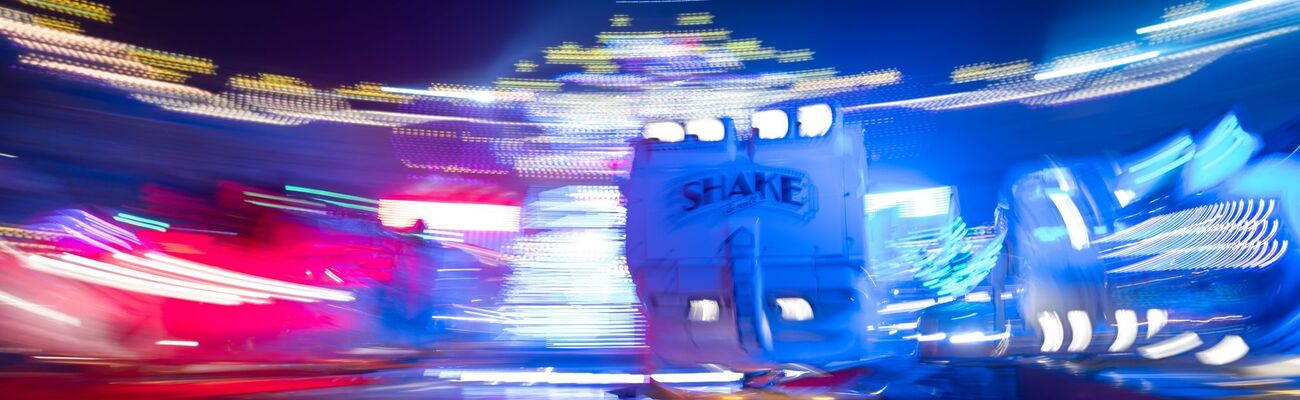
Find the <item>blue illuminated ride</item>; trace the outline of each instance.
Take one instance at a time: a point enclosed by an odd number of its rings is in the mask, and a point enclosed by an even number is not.
[[[858,360],[869,353],[867,326],[873,323],[877,303],[864,261],[865,232],[862,199],[865,188],[864,147],[861,127],[844,124],[831,104],[808,104],[760,109],[750,119],[755,132],[740,139],[728,118],[648,123],[645,139],[634,143],[635,158],[625,193],[628,201],[627,255],[630,270],[645,306],[650,329],[647,341],[656,354],[672,364],[716,364],[739,370],[772,369],[788,363],[824,364],[835,361]]]

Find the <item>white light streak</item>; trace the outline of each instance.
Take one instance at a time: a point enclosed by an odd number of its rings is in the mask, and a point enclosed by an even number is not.
[[[1049,198],[1059,211],[1063,219],[1071,245],[1076,250],[1081,250],[1089,246],[1088,229],[1079,210],[1067,193],[1054,192],[1048,194]]]
[[[1168,312],[1162,309],[1147,309],[1147,323],[1146,327],[1147,331],[1146,337],[1149,339],[1153,337],[1160,332],[1160,330],[1168,323]]]
[[[1274,3],[1278,0],[1252,0],[1215,10],[1165,22],[1136,29],[1136,34],[1143,34],[1180,27],[1240,13]]]
[[[77,318],[52,309],[23,299],[4,292],[0,292],[0,304],[13,306],[24,311],[62,323],[75,326],[81,326],[81,320]]]
[[[537,383],[560,384],[625,384],[646,383],[651,379],[663,383],[717,383],[736,382],[743,378],[743,373],[726,371],[720,372],[642,374],[616,373],[555,372],[550,368],[539,371],[445,370],[426,370],[423,375],[464,382],[489,382],[533,384]]]
[[[1249,352],[1250,348],[1239,335],[1227,335],[1222,338],[1220,342],[1208,349],[1196,353],[1195,355],[1198,360],[1207,365],[1225,365],[1236,361],[1244,357]]]
[[[870,214],[897,207],[900,217],[924,217],[948,214],[951,208],[952,192],[952,186],[941,186],[937,187],[894,192],[866,194],[864,200],[866,211]]]
[[[1036,74],[1032,77],[1036,80],[1044,80],[1085,73],[1138,62],[1155,58],[1162,54],[1158,51],[1151,51],[1135,55],[1091,64],[1063,68]]]
[[[947,338],[947,334],[944,332],[939,332],[931,334],[919,334],[907,336],[903,338],[913,338],[919,342],[941,341]]]
[[[645,125],[643,131],[643,136],[648,139],[656,139],[662,142],[679,142],[685,140],[686,131],[681,124],[674,122],[652,122]]]
[[[830,129],[833,123],[833,112],[829,105],[825,104],[815,104],[797,108],[797,120],[799,124],[799,135],[803,137],[817,137],[825,135]]]
[[[1114,352],[1121,352],[1126,350],[1133,345],[1136,339],[1138,330],[1138,324],[1136,311],[1128,309],[1120,309],[1115,311],[1115,315],[1117,326],[1117,332],[1113,344],[1109,347],[1109,351]]]
[[[949,339],[950,342],[956,344],[969,343],[986,342],[997,341],[1008,338],[1010,333],[1009,331],[1004,330],[1003,332],[987,335],[981,332],[970,332],[952,335]]]
[[[696,137],[701,141],[711,142],[724,140],[726,129],[723,122],[716,118],[703,118],[691,120],[686,122],[685,132]]]
[[[786,137],[789,130],[789,120],[787,115],[784,111],[778,110],[764,110],[752,114],[750,123],[752,128],[758,131],[758,135],[760,139],[778,139]]]
[[[1092,337],[1092,327],[1089,315],[1086,311],[1077,310],[1067,311],[1067,319],[1071,327],[1071,341],[1067,349],[1069,352],[1080,352],[1085,351],[1090,344]]]
[[[814,316],[811,306],[806,299],[795,297],[789,297],[785,298],[777,298],[776,302],[780,310],[782,319],[790,321],[805,321],[812,320]]]
[[[383,86],[380,91],[389,93],[393,93],[413,95],[433,97],[454,98],[471,100],[482,103],[490,103],[495,101],[495,95],[490,91],[458,91],[438,90],[416,89],[392,87]]]
[[[166,346],[191,347],[196,347],[200,344],[196,341],[174,340],[160,340],[154,343],[157,345]]]
[[[1138,348],[1139,353],[1144,357],[1150,359],[1162,359],[1178,355],[1196,348],[1203,343],[1197,334],[1193,332],[1186,332],[1165,340],[1158,343]]]
[[[1038,323],[1044,337],[1040,350],[1044,352],[1054,352],[1059,351],[1064,341],[1064,329],[1057,313],[1055,312],[1044,311],[1039,314],[1038,319]]]
[[[507,205],[460,203],[425,201],[380,199],[378,215],[382,224],[389,227],[406,228],[414,226],[417,221],[423,221],[426,228],[445,230],[474,231],[517,232],[520,228],[520,207]]]
[[[708,299],[694,299],[689,301],[689,313],[688,317],[690,321],[707,322],[712,322],[719,320],[720,310],[719,304],[716,300]]]

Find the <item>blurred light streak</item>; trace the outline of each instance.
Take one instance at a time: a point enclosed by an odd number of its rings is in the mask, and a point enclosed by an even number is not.
[[[889,314],[911,312],[918,311],[934,305],[950,302],[954,300],[950,295],[936,299],[927,299],[901,302],[886,304],[877,311],[881,314]]]
[[[331,197],[346,200],[365,203],[378,204],[378,200],[323,190],[291,185],[285,185],[284,187],[286,191],[303,193],[321,196]]]
[[[1138,197],[1134,191],[1125,189],[1121,189],[1113,191],[1113,194],[1117,202],[1121,208],[1125,207]]]
[[[325,215],[326,211],[284,205],[254,200],[245,200],[245,202],[254,205],[271,208],[283,210]]]
[[[868,193],[864,199],[866,211],[870,213],[879,212],[883,210],[898,207],[900,216],[917,218],[948,214],[951,208],[952,192],[952,186],[941,186],[939,187],[884,193]]]
[[[1154,344],[1137,348],[1139,352],[1143,357],[1150,359],[1162,359],[1178,355],[1194,349],[1203,344],[1199,336],[1194,332],[1185,332],[1176,336]]]
[[[1278,0],[1252,0],[1194,15],[1136,29],[1136,34],[1144,34],[1194,24],[1243,12],[1275,3]]]
[[[1005,330],[999,333],[991,334],[987,335],[981,332],[971,332],[951,335],[949,341],[955,344],[972,343],[998,341],[1009,338],[1010,334],[1010,330]]]
[[[560,384],[625,384],[646,383],[652,380],[662,383],[719,383],[736,382],[743,378],[743,374],[738,372],[659,373],[651,374],[566,372],[556,372],[550,367],[539,371],[481,370],[425,370],[422,375],[465,382],[492,382],[533,384],[537,383]]]
[[[494,204],[481,204],[381,199],[379,203],[378,215],[382,224],[389,227],[404,228],[415,226],[417,222],[423,222],[426,228],[459,231],[478,231],[515,232],[520,229],[520,207]]]
[[[1217,344],[1208,349],[1196,353],[1195,355],[1198,360],[1207,365],[1225,365],[1236,361],[1246,356],[1250,348],[1239,335],[1225,335]]]
[[[1168,312],[1162,309],[1148,309],[1147,312],[1146,337],[1149,339],[1153,337],[1161,331],[1168,321]]]
[[[679,123],[673,122],[653,122],[645,125],[643,132],[643,136],[648,139],[653,139],[665,142],[679,142],[685,140],[686,131]]]
[[[720,314],[720,307],[717,301],[712,299],[693,299],[689,301],[688,316],[688,320],[692,321],[707,322],[717,321]]]
[[[916,329],[919,324],[918,322],[910,322],[906,323],[901,323],[889,325],[881,325],[876,329],[883,330],[912,330]]]
[[[764,110],[752,114],[750,118],[751,126],[758,131],[759,138],[764,139],[777,139],[784,138],[788,132],[790,123],[788,117],[784,111],[780,110]]]
[[[0,304],[9,305],[36,315],[69,325],[78,326],[82,325],[81,320],[77,318],[42,305],[36,304],[10,294],[5,292],[0,292]]]
[[[931,334],[922,334],[918,333],[914,335],[904,336],[905,339],[914,339],[919,342],[941,341],[947,338],[949,336],[944,332],[939,332]]]
[[[80,0],[19,0],[20,3],[38,8],[96,21],[101,22],[109,23],[114,15],[110,10],[109,6],[92,2]]]
[[[1257,136],[1244,130],[1235,112],[1229,112],[1196,144],[1197,151],[1183,174],[1183,182],[1184,190],[1190,193],[1200,192],[1216,185],[1228,179],[1242,169],[1261,146]]]
[[[157,231],[166,232],[170,225],[167,223],[150,219],[140,217],[124,213],[119,213],[114,216],[114,220],[125,223]]]
[[[1117,331],[1114,342],[1109,348],[1109,352],[1121,352],[1126,350],[1133,345],[1136,339],[1138,331],[1138,322],[1136,312],[1130,309],[1119,309],[1115,311],[1115,318],[1117,325]]]
[[[1039,349],[1044,352],[1054,352],[1059,351],[1064,342],[1064,328],[1057,312],[1045,311],[1039,314],[1037,321],[1043,335],[1043,342]]]
[[[1072,248],[1079,250],[1089,247],[1089,238],[1088,229],[1078,208],[1068,194],[1059,192],[1048,193],[1049,198],[1056,207],[1062,217]]]
[[[1086,350],[1091,342],[1093,331],[1089,315],[1086,311],[1076,310],[1067,311],[1067,316],[1071,329],[1071,341],[1067,348],[1067,351],[1074,352],[1081,352]]]
[[[547,348],[582,349],[644,348],[645,323],[624,255],[624,230],[626,211],[622,204],[622,196],[617,187],[604,185],[571,185],[552,188],[544,187],[534,189],[534,200],[525,204],[524,229],[533,232],[518,239],[510,246],[512,275],[508,279],[504,303],[500,311],[511,320],[505,332],[517,340],[544,341]]]
[[[1091,64],[1062,68],[1036,74],[1032,77],[1036,80],[1044,80],[1085,73],[1143,61],[1158,57],[1161,53],[1158,51],[1150,51],[1144,53]]]
[[[775,300],[780,311],[781,319],[792,321],[806,321],[814,319],[813,309],[806,299],[795,297],[783,297]]]
[[[81,262],[76,263],[32,255],[27,256],[24,265],[30,269],[85,282],[133,292],[200,302],[224,305],[235,305],[243,303],[238,296],[222,293],[167,284],[116,273],[122,272],[120,267],[100,263],[65,254],[65,256]]]
[[[1275,218],[1276,200],[1251,199],[1217,203],[1157,216],[1098,240],[1098,243],[1124,243],[1103,251],[1102,258],[1121,259],[1143,256],[1151,256],[1108,272],[1112,273],[1229,268],[1265,268],[1279,261],[1287,252],[1289,241],[1275,239],[1279,229],[1279,221]]]
[[[1182,154],[1187,150],[1194,149],[1193,142],[1190,137],[1181,134],[1178,138],[1160,149],[1157,153],[1127,167],[1126,171],[1130,173],[1135,173],[1157,164],[1167,164],[1166,160],[1173,158]]]
[[[950,76],[952,83],[964,83],[985,80],[1003,79],[1019,75],[1028,73],[1033,64],[1027,60],[1020,60],[1001,64],[981,63],[963,66],[957,68],[952,72]]]
[[[825,135],[830,129],[833,123],[833,112],[829,105],[825,104],[813,104],[815,105],[802,106],[798,108],[796,113],[799,130],[799,135],[803,137],[819,137]]]
[[[387,93],[394,93],[434,97],[457,98],[471,100],[481,103],[490,103],[496,100],[493,93],[488,91],[456,91],[416,89],[402,88],[383,86],[381,90]]]
[[[163,263],[160,267],[167,268],[168,272],[173,272],[196,277],[231,286],[265,291],[273,297],[286,298],[299,297],[314,300],[324,300],[346,302],[355,300],[354,294],[346,291],[322,288],[276,280],[227,270],[158,253],[151,252],[145,254],[145,258]],[[116,258],[126,258],[130,256],[123,254],[115,254]]]
[[[723,140],[725,136],[726,130],[723,122],[716,118],[702,118],[687,121],[685,131],[690,134],[695,136],[701,141],[705,141],[710,142]]]
[[[196,347],[200,344],[196,341],[174,340],[160,340],[154,343],[157,345],[166,346],[191,347]]]

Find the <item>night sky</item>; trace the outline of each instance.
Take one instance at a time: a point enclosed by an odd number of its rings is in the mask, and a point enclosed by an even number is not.
[[[347,1],[333,0],[297,1],[130,0],[108,2],[118,16],[112,25],[86,24],[89,34],[152,48],[214,59],[219,76],[195,78],[193,85],[218,91],[233,74],[277,73],[301,77],[321,89],[367,81],[413,87],[437,83],[488,85],[497,77],[514,75],[512,64],[521,59],[541,60],[541,49],[568,41],[590,46],[614,14],[630,14],[636,30],[671,30],[676,13],[709,11],[716,15],[714,27],[731,29],[735,38],[756,38],[781,50],[812,48],[816,59],[789,68],[833,67],[845,74],[897,67],[906,82],[879,95],[900,98],[951,92],[947,75],[958,65],[1026,59],[1041,63],[1057,56],[1137,40],[1133,29],[1158,22],[1163,9],[1180,1],[814,1],[724,0],[659,4],[624,4],[603,0]],[[138,184],[152,182],[202,186],[221,179],[298,184],[379,197],[408,178],[393,154],[387,129],[323,123],[285,128],[203,118],[168,112],[131,100],[118,92],[7,68],[0,73],[0,152],[20,155],[27,168],[67,187],[67,202],[119,202],[132,197]],[[893,128],[925,144],[921,157],[896,161],[894,167],[919,171],[938,183],[962,185],[963,206],[986,210],[1010,166],[1050,153],[1072,156],[1130,151],[1154,143],[1183,128],[1198,129],[1236,106],[1247,128],[1277,137],[1297,137],[1300,84],[1296,33],[1288,37],[1229,56],[1186,79],[1160,87],[1082,104],[1045,108],[1006,104],[953,113],[899,116]],[[13,65],[15,53],[10,46],[0,56],[5,65]],[[1230,2],[1210,1],[1211,8]]]
[[[894,67],[911,76],[933,77],[941,83],[954,66],[985,61],[1036,60],[1133,39],[1132,28],[1157,21],[1167,2],[1096,0],[1078,2],[1020,1],[824,1],[719,0],[678,3],[626,4],[608,0],[362,1],[332,0],[212,1],[134,0],[109,3],[120,16],[106,36],[145,46],[215,59],[224,73],[272,72],[299,76],[321,85],[373,81],[416,84],[434,82],[489,84],[496,77],[513,73],[511,65],[518,59],[540,59],[540,49],[569,40],[590,46],[596,33],[608,29],[611,15],[622,13],[633,16],[633,29],[673,29],[673,17],[680,12],[710,11],[717,16],[714,26],[733,30],[736,38],[757,38],[780,49],[813,48],[816,66],[832,66],[848,73]]]

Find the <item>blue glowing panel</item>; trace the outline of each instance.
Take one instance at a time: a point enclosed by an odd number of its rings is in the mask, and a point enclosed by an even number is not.
[[[1183,188],[1186,193],[1197,193],[1220,184],[1242,169],[1261,146],[1259,139],[1254,135],[1245,131],[1240,124],[1235,113],[1228,113],[1198,141],[1196,153],[1183,172]]]
[[[915,218],[945,215],[951,212],[953,193],[951,185],[931,188],[883,193],[871,193],[866,195],[864,200],[867,213],[877,213],[888,210],[897,210],[898,215],[902,217]]]

